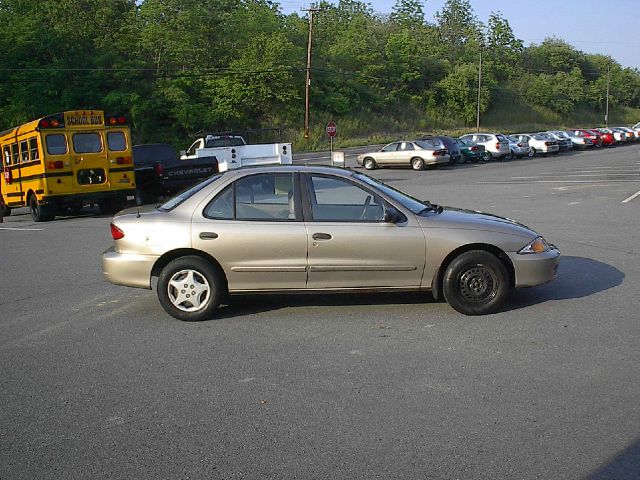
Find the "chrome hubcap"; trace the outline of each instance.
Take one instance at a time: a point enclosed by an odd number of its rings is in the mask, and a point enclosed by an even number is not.
[[[190,269],[186,269],[175,273],[169,281],[167,289],[169,298],[172,304],[178,309],[185,312],[195,312],[205,307],[209,300],[211,293],[211,288],[206,278],[200,272]]]

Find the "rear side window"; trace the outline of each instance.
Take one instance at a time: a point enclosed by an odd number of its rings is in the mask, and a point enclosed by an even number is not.
[[[47,153],[51,155],[59,155],[67,153],[67,146],[66,137],[62,134],[51,134],[46,136],[46,143]]]
[[[38,143],[36,138],[31,138],[29,141],[29,152],[30,160],[38,160],[39,158],[39,154]]]
[[[102,141],[101,136],[97,133],[77,133],[73,135],[73,145],[75,153],[98,153],[103,150],[102,145]]]
[[[110,151],[122,151],[126,150],[126,141],[125,136],[123,132],[109,132],[107,135],[107,139],[108,147]]]

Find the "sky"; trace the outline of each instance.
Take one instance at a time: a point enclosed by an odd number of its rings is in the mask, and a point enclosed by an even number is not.
[[[608,55],[625,67],[640,68],[640,1],[636,0],[470,0],[474,13],[479,20],[486,23],[491,12],[501,12],[508,21],[516,37],[523,40],[525,46],[534,43],[540,43],[547,37],[554,36],[564,40],[576,48],[586,53],[597,53]],[[298,11],[301,16],[306,14],[300,10],[307,7],[313,2],[302,0],[280,0],[284,13]],[[428,22],[434,22],[434,14],[442,9],[447,0],[425,0],[424,5],[425,16]],[[396,0],[364,0],[378,13],[390,13]]]

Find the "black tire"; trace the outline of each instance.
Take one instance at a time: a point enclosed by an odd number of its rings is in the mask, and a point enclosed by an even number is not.
[[[489,162],[492,158],[492,156],[490,152],[486,151],[484,152],[483,152],[481,157],[482,161],[487,162]]]
[[[363,160],[363,164],[364,168],[368,170],[372,170],[376,169],[377,165],[374,159],[370,157],[368,157]]]
[[[420,171],[424,169],[425,165],[423,160],[419,157],[415,157],[411,159],[411,168],[416,171]]]
[[[11,208],[4,204],[2,207],[2,216],[3,216],[7,217],[11,215]]]
[[[32,194],[29,198],[29,207],[32,218],[34,222],[44,222],[52,220],[55,217],[48,212],[47,212],[45,207],[38,204],[37,200],[36,195]]]
[[[452,308],[466,315],[480,315],[492,313],[498,310],[504,302],[509,291],[509,279],[506,267],[497,257],[490,253],[482,250],[472,250],[464,253],[453,259],[445,271],[443,282],[443,295]]]
[[[534,147],[530,147],[530,149],[528,155],[529,158],[535,157],[535,156],[537,152],[535,148]]]
[[[162,306],[169,315],[181,321],[200,321],[212,318],[221,301],[224,291],[224,283],[216,269],[203,258],[196,256],[185,256],[169,262],[162,270],[159,276],[157,287],[158,298]],[[176,283],[185,281],[181,289],[176,288]]]

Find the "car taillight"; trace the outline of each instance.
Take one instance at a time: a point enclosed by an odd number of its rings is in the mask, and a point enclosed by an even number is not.
[[[125,235],[123,231],[112,223],[110,224],[111,234],[113,239],[116,240],[122,239]]]
[[[157,176],[162,176],[164,172],[164,170],[163,165],[158,163],[159,164],[156,164],[154,168]]]
[[[522,148],[524,145],[522,143],[518,143],[517,146],[517,147]]]
[[[470,148],[470,150],[476,152],[474,151],[479,151],[480,149],[480,147],[476,146],[474,146]]]
[[[496,145],[496,149],[499,150],[500,150],[500,142],[497,142]]]
[[[545,142],[546,147],[547,146],[549,146],[553,145],[553,142],[550,142],[549,141]]]

